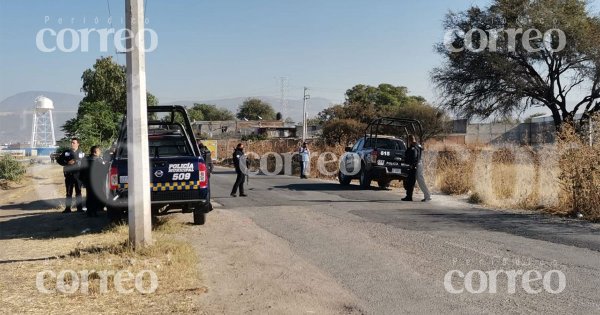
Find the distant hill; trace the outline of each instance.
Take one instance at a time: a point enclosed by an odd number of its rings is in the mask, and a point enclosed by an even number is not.
[[[211,100],[207,100],[193,101],[185,100],[170,102],[161,102],[161,105],[170,105],[168,104],[184,105],[190,107],[195,103],[203,103],[216,105],[218,107],[227,109],[231,111],[235,114],[237,112],[238,108],[248,97],[237,97],[239,98],[234,98]],[[307,114],[309,118],[313,117],[319,112],[328,107],[333,103],[329,100],[324,98],[318,98],[316,97],[309,100],[307,104]],[[299,100],[288,100],[287,112],[284,114],[284,118],[290,117],[297,122],[302,121],[303,102],[300,98]],[[272,97],[257,96],[253,96],[271,104],[276,112],[283,112],[283,109],[281,108],[280,99]]]
[[[61,139],[64,135],[60,127],[69,119],[75,117],[79,103],[84,96],[62,93],[43,91],[28,91],[13,95],[0,102],[0,143],[5,143],[26,142],[30,141],[32,129],[32,111],[35,105],[35,100],[38,96],[42,95],[50,99],[54,102],[55,111],[53,112],[55,132],[56,139]]]
[[[75,117],[79,103],[84,96],[62,93],[43,91],[28,91],[13,95],[0,102],[0,144],[21,142],[22,143],[30,141],[32,129],[32,111],[35,105],[34,100],[41,95],[51,99],[54,103],[55,109],[53,113],[54,118],[55,134],[57,140],[65,136],[60,127],[68,120]],[[195,103],[203,103],[216,105],[218,107],[227,109],[231,111],[235,114],[240,106],[248,97],[209,100],[200,100],[196,101],[186,100],[171,102],[161,102],[162,105],[174,104],[183,105],[190,107]],[[312,117],[324,109],[330,106],[332,102],[327,99],[315,97],[309,100],[307,108],[308,117]],[[299,123],[302,118],[302,99],[298,100],[288,100],[288,111],[284,114],[284,118],[290,117]],[[283,112],[279,98],[258,96],[254,96],[272,105],[276,112]]]

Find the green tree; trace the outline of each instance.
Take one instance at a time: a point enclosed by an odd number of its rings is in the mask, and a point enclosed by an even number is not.
[[[125,67],[114,62],[110,56],[98,58],[92,68],[84,71],[82,77],[83,84],[81,89],[85,95],[80,103],[76,117],[69,120],[63,125],[62,129],[68,137],[80,137],[82,148],[86,149],[94,145],[108,146],[118,135],[119,125],[126,110],[126,71]],[[147,102],[148,106],[158,105],[158,100],[152,93],[147,93]]]
[[[320,120],[321,124],[322,124],[335,119],[346,119],[348,115],[346,111],[344,109],[344,105],[338,104],[336,104],[326,108],[317,114],[317,119]]]
[[[432,78],[441,93],[444,106],[468,118],[473,117],[508,116],[531,107],[544,107],[550,110],[557,130],[563,122],[572,120],[573,116],[580,110],[587,115],[600,111],[600,17],[589,14],[584,0],[494,0],[489,7],[482,9],[475,6],[463,12],[447,14],[444,24],[446,29],[457,30],[447,42],[437,44],[436,49],[444,58],[444,64],[433,71]],[[485,36],[477,32],[472,37],[472,46],[466,45],[466,33],[474,29],[484,30]],[[558,31],[547,32],[547,37],[541,33],[553,29]],[[485,48],[477,53],[473,48]],[[514,33],[503,31],[513,29]]]
[[[125,113],[126,107],[126,71],[125,66],[117,64],[110,56],[98,58],[91,69],[86,69],[81,76],[83,82],[81,90],[85,95],[82,102],[92,103],[102,101],[109,105],[114,112]]]
[[[381,117],[395,117],[417,119],[423,124],[423,139],[425,140],[446,132],[448,128],[448,117],[444,110],[433,107],[427,103],[424,97],[408,95],[408,88],[384,83],[376,87],[359,84],[347,90],[345,103],[334,105],[321,111],[316,118],[324,128],[323,137],[333,137],[333,142],[340,142],[340,137],[335,132],[342,132],[344,137],[351,133],[347,129],[354,125],[350,125],[349,121],[359,122],[363,127],[357,133],[364,133],[364,127],[376,118]]]
[[[79,137],[82,149],[86,150],[95,145],[99,145],[105,148],[109,146],[118,135],[120,122],[122,121],[123,115],[113,111],[111,107],[106,102],[101,101],[97,102],[81,102],[76,117],[67,121],[63,127],[63,129],[68,137]]]
[[[396,111],[393,116],[400,118],[416,119],[421,123],[423,131],[422,138],[423,142],[438,135],[447,133],[451,131],[450,120],[444,110],[425,104],[421,104],[415,102],[399,108]]]
[[[85,95],[82,102],[95,102],[102,101],[109,105],[113,111],[124,114],[126,111],[127,98],[126,91],[126,67],[118,64],[110,56],[98,58],[92,68],[84,71],[81,78],[83,82],[81,90]],[[153,106],[158,105],[158,101],[156,97],[147,92],[147,102],[148,106]]]
[[[410,100],[415,99],[424,102],[425,100],[421,97],[408,95],[408,88],[401,86],[395,86],[385,83],[383,83],[376,87],[359,84],[346,91],[346,104],[357,103],[368,104],[372,104],[379,110],[383,110],[391,108],[395,108],[403,105]]]
[[[197,104],[193,104],[195,105],[191,108],[187,109],[188,116],[191,122],[198,121],[205,121],[203,112],[200,110],[196,108],[195,108]]]
[[[193,107],[187,111],[191,121],[220,121],[233,120],[235,117],[229,110],[225,109],[219,109],[216,105],[208,104],[201,104],[195,103]]]
[[[325,123],[323,126],[322,136],[321,136],[325,143],[329,145],[347,145],[353,142],[357,139],[362,135],[364,135],[364,131],[366,127],[366,125],[355,120],[351,119],[337,119]]]
[[[256,98],[247,98],[239,108],[236,118],[241,119],[258,120],[260,116],[264,120],[275,120],[276,114],[272,106],[268,103]]]
[[[346,99],[344,104],[334,105],[324,110],[318,114],[318,118],[324,122],[336,119],[352,119],[367,124],[377,117],[386,116],[391,116],[401,107],[414,103],[426,104],[424,97],[408,95],[408,88],[401,86],[394,86],[390,84],[383,83],[376,87],[359,84],[346,91]]]

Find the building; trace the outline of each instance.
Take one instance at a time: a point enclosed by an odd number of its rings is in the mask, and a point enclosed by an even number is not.
[[[269,138],[296,138],[296,125],[277,120],[255,120],[251,121],[235,120],[230,121],[195,121],[192,124],[196,137],[203,138],[217,139],[232,138],[240,138],[244,136],[257,135],[263,135]]]
[[[542,117],[536,117],[527,122],[470,123],[465,119],[453,120],[452,132],[441,139],[433,139],[427,142],[431,144],[442,142],[448,144],[498,144],[507,143],[536,146],[555,142],[556,131],[553,120],[551,116],[546,116]],[[575,116],[575,121],[580,121],[583,115],[579,114]],[[589,134],[595,136],[598,132],[590,128]],[[583,122],[585,126],[588,123]]]
[[[322,126],[316,125],[308,125],[307,128],[307,134],[305,138],[308,139],[317,138],[321,136],[322,134]],[[296,125],[296,134],[298,138],[302,138],[303,134],[303,127],[302,125],[298,125],[297,127]]]

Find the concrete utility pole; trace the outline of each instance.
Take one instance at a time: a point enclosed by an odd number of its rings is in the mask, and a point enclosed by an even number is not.
[[[302,139],[303,143],[306,139],[307,129],[307,115],[306,110],[307,104],[307,100],[310,99],[310,95],[307,94],[308,88],[306,87],[304,87],[303,106],[303,132]]]
[[[288,84],[288,78],[286,77],[280,77],[280,87],[281,97],[280,101],[281,105],[282,120],[286,120],[286,115],[288,115],[288,108],[287,110],[288,105],[286,95],[286,91]]]
[[[126,14],[126,26],[128,34],[126,41],[127,97],[127,136],[128,158],[128,200],[129,240],[136,250],[152,243],[151,232],[150,168],[149,162],[146,87],[144,40],[144,9],[143,0],[126,0],[125,10]]]

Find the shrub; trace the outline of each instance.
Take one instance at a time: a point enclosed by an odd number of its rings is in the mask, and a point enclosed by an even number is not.
[[[439,152],[439,155],[437,165],[436,179],[437,185],[442,192],[448,194],[464,194],[471,190],[473,184],[472,181],[472,174],[474,161],[470,160],[462,161],[455,150],[447,150]]]
[[[483,203],[483,201],[482,197],[476,192],[470,195],[468,199],[468,202],[472,204],[479,204]]]
[[[263,134],[252,134],[250,135],[245,135],[241,137],[241,141],[258,141],[265,140],[267,139],[267,135]]]
[[[13,157],[9,155],[2,155],[0,158],[0,181],[7,181],[18,182],[22,179],[25,174],[26,170],[25,166]]]

